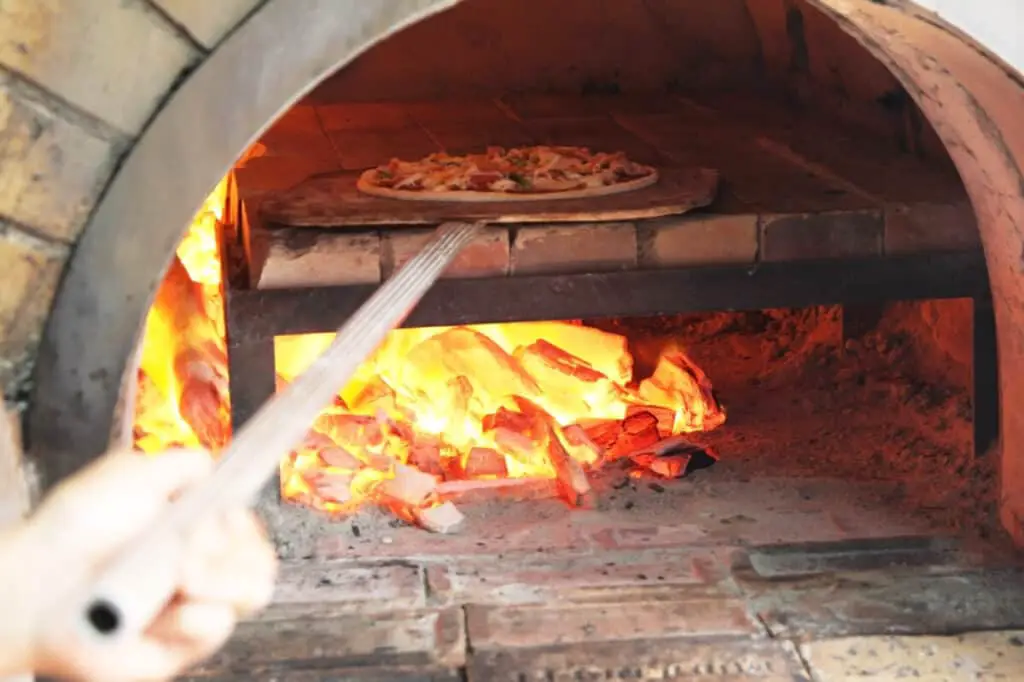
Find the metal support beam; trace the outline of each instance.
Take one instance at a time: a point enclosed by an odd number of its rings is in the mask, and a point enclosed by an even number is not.
[[[665,315],[691,312],[878,303],[896,300],[960,298],[989,299],[986,264],[980,252],[974,253],[832,261],[811,261],[735,266],[480,279],[440,280],[406,319],[405,327],[559,319]],[[278,335],[333,332],[373,293],[376,286],[356,286],[266,291],[234,290],[227,292],[228,326],[233,424],[241,425],[274,391],[273,338]],[[981,342],[977,352],[985,353],[988,346]],[[994,363],[994,349],[987,356]]]
[[[985,454],[997,440],[999,433],[1000,416],[998,378],[998,361],[995,322],[991,298],[974,298],[973,305],[972,396],[974,454],[978,456]]]

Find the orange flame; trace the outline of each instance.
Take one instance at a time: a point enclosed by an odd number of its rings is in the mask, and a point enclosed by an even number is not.
[[[281,463],[282,496],[330,512],[348,512],[369,501],[388,504],[403,514],[403,505],[431,504],[430,489],[439,480],[557,477],[552,448],[564,452],[582,468],[593,468],[626,453],[589,427],[613,421],[612,441],[622,432],[640,447],[670,435],[712,429],[726,420],[706,377],[678,347],[664,351],[653,375],[636,383],[626,338],[572,322],[539,322],[395,330],[360,368],[351,382],[340,392],[335,405],[322,413],[303,445]],[[151,453],[176,444],[217,449],[226,442],[229,420],[218,233],[228,193],[227,178],[214,191],[192,223],[149,314],[144,337],[135,426],[137,448]],[[275,344],[279,384],[294,380],[333,339],[332,334],[279,337]]]

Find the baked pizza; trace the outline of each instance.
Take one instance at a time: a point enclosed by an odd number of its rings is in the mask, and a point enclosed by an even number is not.
[[[659,175],[654,168],[629,160],[624,153],[593,152],[583,147],[559,146],[532,146],[515,148],[489,147],[485,153],[456,156],[437,152],[415,162],[396,159],[361,174],[356,187],[365,194],[397,199],[428,201],[456,201],[471,202],[544,200],[594,197],[636,190],[656,183]]]

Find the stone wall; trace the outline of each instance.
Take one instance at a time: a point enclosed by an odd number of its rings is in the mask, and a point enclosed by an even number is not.
[[[8,398],[21,395],[64,263],[119,161],[171,91],[260,0],[88,0],[13,0],[0,6],[0,174],[0,274],[0,379]]]

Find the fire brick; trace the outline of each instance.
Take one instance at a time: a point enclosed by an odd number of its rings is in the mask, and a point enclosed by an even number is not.
[[[671,217],[646,221],[638,226],[639,260],[641,267],[655,268],[691,265],[708,265],[754,262],[758,251],[757,215],[700,215],[691,217]]]
[[[475,278],[507,275],[509,271],[509,234],[507,229],[502,227],[492,227],[485,230],[460,252],[446,270],[443,277],[454,278]],[[384,277],[388,277],[427,245],[434,233],[432,229],[398,228],[391,230],[385,230],[382,235],[381,254],[382,269]]]
[[[379,282],[381,278],[380,263],[380,239],[378,233],[323,232],[309,230],[305,231],[268,231],[268,255],[259,278],[257,289],[278,289],[282,288],[328,286]]]
[[[836,258],[880,255],[883,235],[883,217],[879,211],[851,211],[810,214],[770,215],[762,217],[761,237],[762,257],[764,261],[779,261]]]
[[[4,122],[2,138],[4,153],[4,182],[0,190],[0,213],[26,225],[47,236],[65,241],[73,240],[82,229],[92,206],[113,166],[118,151],[116,143],[95,137],[38,102],[30,88],[16,84],[7,77],[0,80],[0,117]]]
[[[0,289],[0,328],[5,331],[0,343],[0,385],[12,390],[17,389],[17,367],[35,347],[38,333],[42,326],[54,295],[63,263],[67,255],[65,249],[20,233],[17,229],[0,225],[0,269],[4,274],[4,284]]]
[[[138,133],[161,102],[175,79],[187,68],[201,59],[201,53],[167,21],[143,3],[105,0],[98,2],[28,2],[6,3],[0,17],[0,35],[5,37],[0,46],[0,63],[90,114],[127,133]],[[83,44],[90,46],[87,58],[79,52]],[[132,58],[127,55],[137,55],[145,58]]]
[[[900,254],[936,251],[971,250],[980,248],[980,238],[973,209],[968,202],[953,204],[920,204],[890,206],[885,211],[885,253],[890,254]]]
[[[631,223],[581,223],[561,225],[525,226],[518,229],[511,251],[511,274],[567,273],[622,270],[635,268],[637,263],[637,235],[635,226]]]
[[[661,638],[677,636],[750,636],[758,631],[740,600],[725,596],[667,599],[657,602],[622,602],[610,604],[559,603],[555,606],[467,606],[467,629],[475,648],[482,650],[500,648],[540,647],[555,642],[566,644],[598,639],[613,640],[641,639],[653,636]]]

